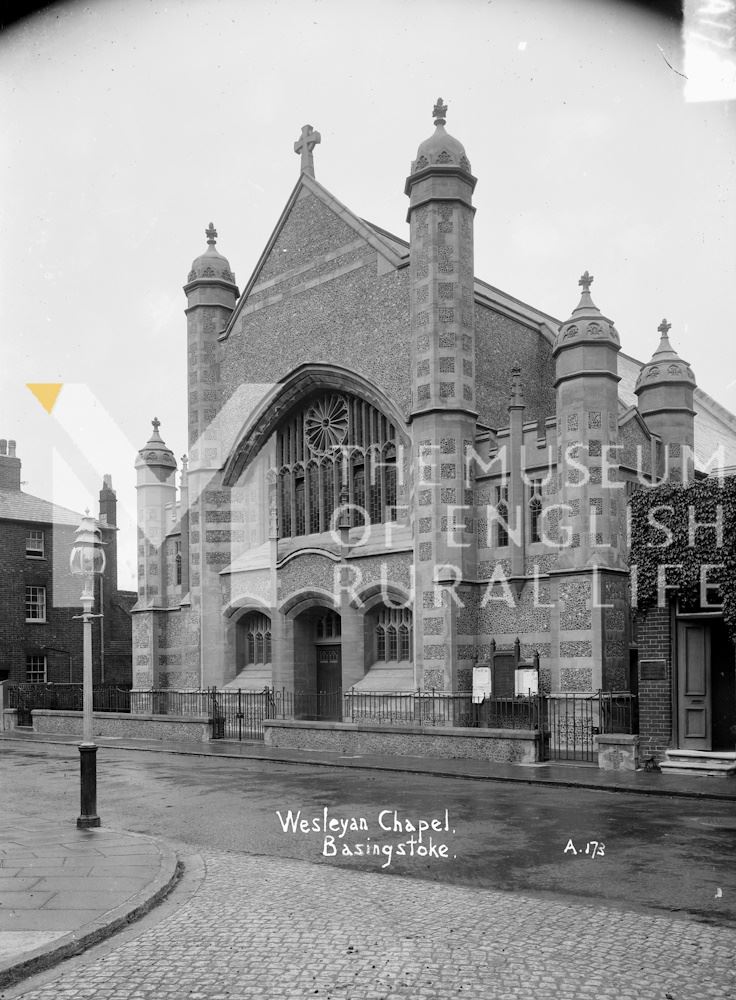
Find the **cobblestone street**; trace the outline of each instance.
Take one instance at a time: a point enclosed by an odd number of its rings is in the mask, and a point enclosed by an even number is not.
[[[688,921],[508,893],[432,884],[414,879],[350,871],[297,861],[207,851],[198,887],[192,896],[155,921],[155,911],[137,936],[108,946],[99,958],[93,951],[72,966],[49,973],[41,987],[19,987],[3,995],[35,1000],[68,1000],[91,997],[101,1000],[140,1000],[163,997],[241,1000],[254,997],[338,1000],[392,1000],[396,998],[562,998],[568,1000],[667,998],[674,1000],[729,1000],[736,997],[733,931]]]

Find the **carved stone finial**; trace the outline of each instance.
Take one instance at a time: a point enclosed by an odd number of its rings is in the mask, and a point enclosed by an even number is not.
[[[307,124],[302,127],[300,138],[294,144],[294,151],[301,156],[301,171],[312,177],[315,176],[314,170],[313,149],[315,145],[321,143],[321,136],[319,132],[313,130],[311,125]]]
[[[210,222],[209,227],[205,230],[205,234],[207,237],[207,242],[209,246],[215,246],[216,240],[218,234],[212,222]]]
[[[522,371],[520,363],[516,362],[511,369],[511,389],[509,407],[524,407],[524,400],[523,387],[521,383],[521,373]]]
[[[658,332],[661,332],[662,337],[666,337],[668,334],[668,332],[671,328],[671,324],[665,319],[663,319],[658,327]]]
[[[154,417],[153,421],[152,419],[152,424],[154,431],[155,434],[158,434],[158,430],[160,426],[160,422],[157,417]]]
[[[592,275],[586,270],[579,280],[578,284],[582,287],[584,292],[589,292],[591,285],[594,279]]]
[[[444,125],[446,122],[447,105],[443,103],[442,97],[439,97],[433,109],[434,125]]]

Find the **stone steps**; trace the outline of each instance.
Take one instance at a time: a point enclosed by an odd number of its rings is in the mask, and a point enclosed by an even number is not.
[[[665,759],[660,765],[661,773],[666,774],[698,775],[720,777],[730,777],[736,775],[736,752],[720,751],[667,750]]]

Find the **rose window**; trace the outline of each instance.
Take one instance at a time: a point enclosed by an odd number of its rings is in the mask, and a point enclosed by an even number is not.
[[[341,396],[333,395],[319,399],[311,405],[305,417],[305,434],[311,453],[318,455],[326,455],[336,447],[344,443],[348,428],[348,407],[345,399]]]

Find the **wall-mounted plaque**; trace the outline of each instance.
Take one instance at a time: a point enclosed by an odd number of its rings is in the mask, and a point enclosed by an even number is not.
[[[472,700],[474,704],[479,704],[486,698],[490,698],[491,694],[491,668],[488,666],[477,666],[473,668],[473,687]]]
[[[643,659],[639,661],[639,676],[641,681],[667,680],[666,659]]]

